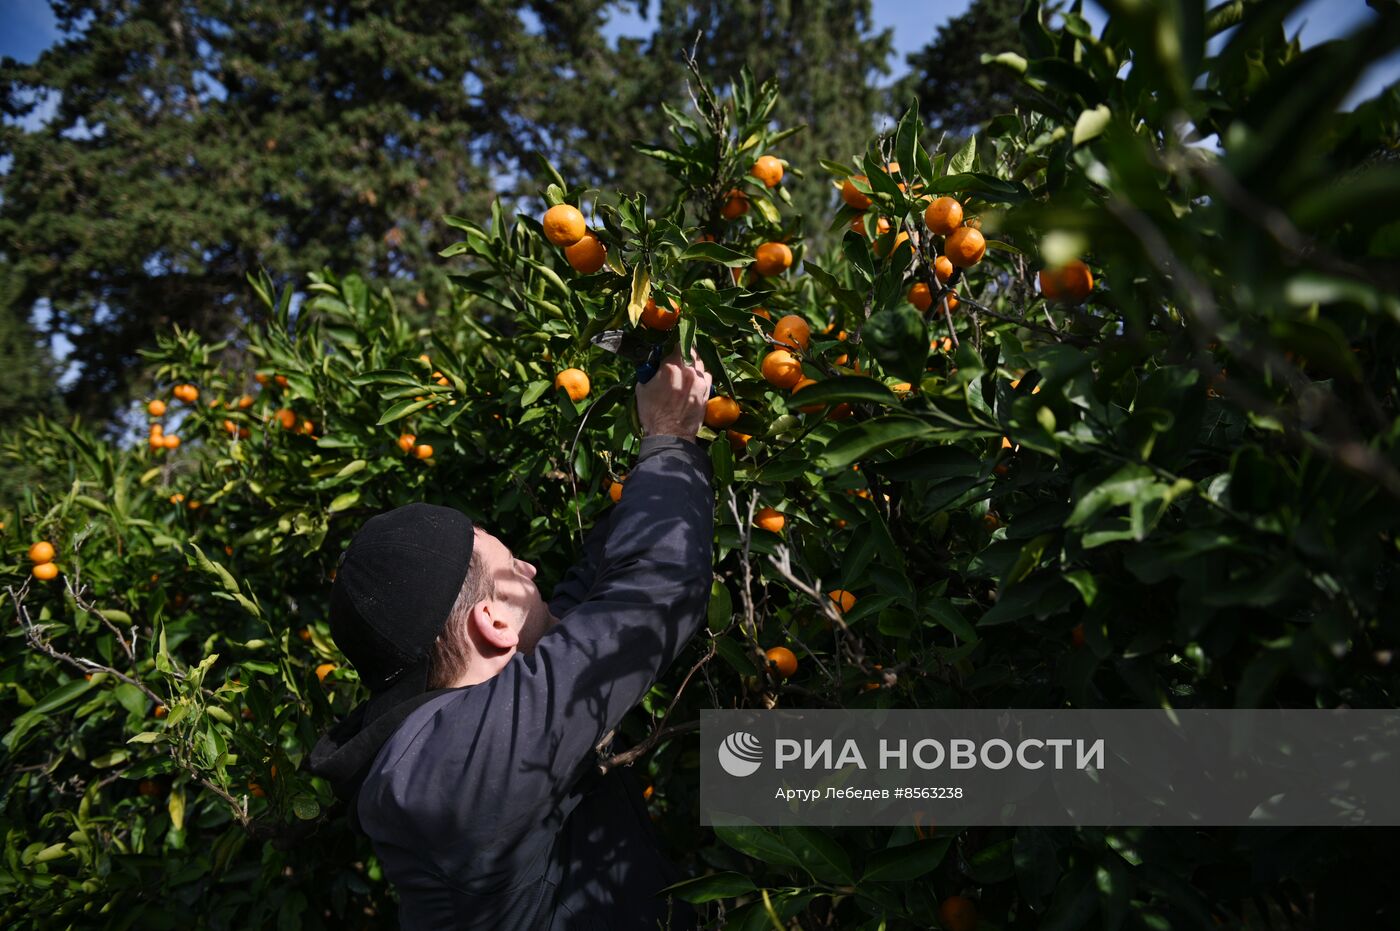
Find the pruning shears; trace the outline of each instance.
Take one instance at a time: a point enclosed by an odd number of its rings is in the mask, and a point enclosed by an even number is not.
[[[612,329],[603,331],[592,337],[589,341],[597,347],[633,363],[636,367],[636,379],[638,384],[645,384],[657,373],[662,360],[664,347],[662,343],[654,343],[641,336],[637,330]],[[714,397],[717,393],[712,384],[709,396]]]

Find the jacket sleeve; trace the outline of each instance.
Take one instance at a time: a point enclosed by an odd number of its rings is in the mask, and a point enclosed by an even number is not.
[[[598,567],[617,509],[613,507],[584,535],[583,554],[553,589],[548,607],[553,616],[560,617],[584,601],[596,577]]]
[[[511,691],[500,706],[512,708],[522,732],[516,735],[516,771],[545,777],[539,788],[557,796],[567,789],[599,740],[643,697],[697,630],[706,612],[712,578],[714,498],[710,460],[703,447],[676,437],[646,437],[598,555],[594,579],[586,597],[543,636],[532,653],[515,658],[495,687]]]

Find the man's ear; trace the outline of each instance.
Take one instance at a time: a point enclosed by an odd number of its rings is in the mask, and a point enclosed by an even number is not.
[[[469,612],[469,624],[483,644],[500,651],[507,651],[518,646],[518,630],[501,614],[493,615],[493,604],[488,601],[480,601]]]

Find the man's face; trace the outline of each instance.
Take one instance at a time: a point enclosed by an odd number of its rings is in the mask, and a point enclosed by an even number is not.
[[[476,527],[474,547],[479,556],[483,571],[487,573],[494,587],[495,594],[491,601],[493,615],[513,625],[519,636],[518,651],[525,653],[531,652],[541,637],[556,620],[549,613],[546,603],[534,582],[536,567],[514,557],[509,548],[493,535]]]

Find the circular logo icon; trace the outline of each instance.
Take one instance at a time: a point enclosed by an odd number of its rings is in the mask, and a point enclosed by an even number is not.
[[[763,755],[762,746],[758,738],[746,732],[735,732],[728,736],[721,744],[718,751],[719,762],[726,773],[736,777],[745,777],[754,773],[761,766]]]

